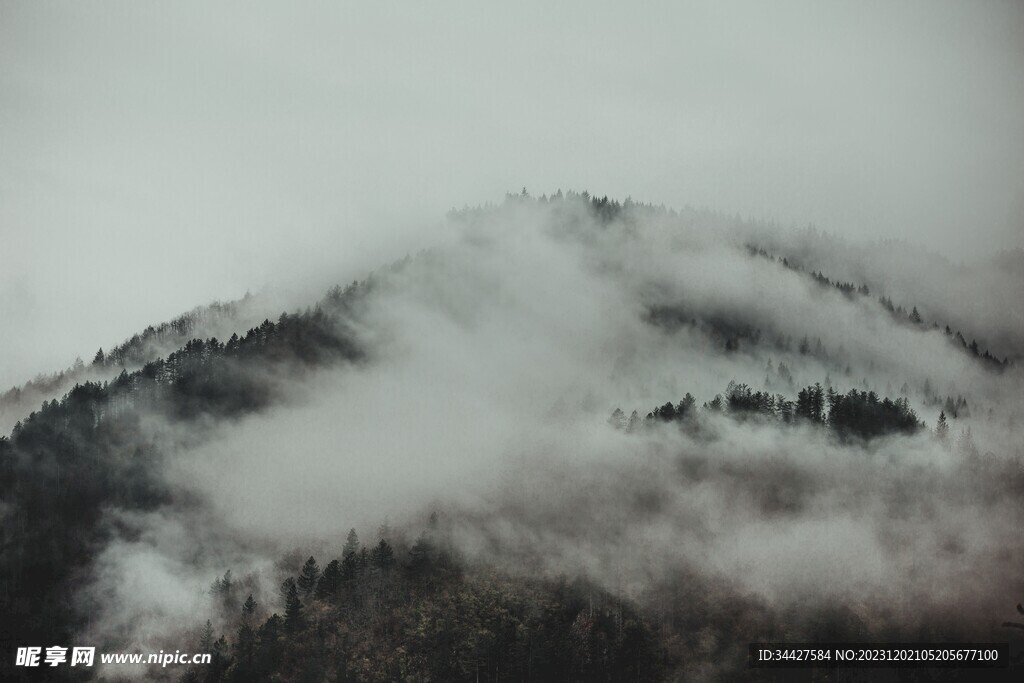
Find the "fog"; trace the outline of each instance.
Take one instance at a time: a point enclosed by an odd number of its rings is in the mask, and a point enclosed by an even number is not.
[[[683,604],[678,589],[757,606],[795,633],[832,604],[844,604],[869,634],[912,640],[930,633],[989,637],[1020,595],[1024,322],[1024,8],[1017,2],[740,3],[517,4],[494,8],[470,4],[204,3],[3,3],[0,11],[0,390],[63,368],[202,304],[248,298],[231,314],[204,317],[194,336],[221,338],[317,305],[331,285],[367,281],[337,322],[358,352],[331,363],[247,351],[224,359],[206,413],[175,412],[173,381],[196,379],[195,357],[100,406],[51,409],[24,441],[7,440],[20,478],[0,506],[0,521],[30,559],[60,557],[62,522],[81,501],[100,502],[73,521],[89,557],[72,559],[58,586],[41,586],[49,609],[102,649],[154,651],[192,642],[205,619],[230,635],[229,615],[210,597],[210,583],[229,569],[267,614],[282,610],[276,588],[312,553],[324,564],[337,556],[350,526],[370,545],[382,521],[412,539],[436,512],[440,531],[464,560],[527,576],[582,576],[654,617]],[[862,441],[818,427],[707,409],[732,381],[788,396],[813,383],[905,398],[926,428]],[[29,450],[70,427],[85,432],[110,418],[111,469],[68,484],[55,455]],[[0,433],[80,380],[112,380],[122,368],[101,363],[0,405]],[[692,422],[617,429],[608,418],[616,408],[639,416],[690,393],[697,399]],[[945,441],[933,431],[947,398],[967,401]],[[872,291],[849,296],[808,276],[812,270]],[[1005,366],[959,347],[945,325],[1009,363]],[[880,295],[923,316],[919,326],[884,310]],[[150,343],[139,365],[179,346],[174,336]],[[608,215],[588,199],[604,195],[627,204]],[[183,390],[183,404],[211,387]]]
[[[801,226],[809,223],[852,239],[904,238],[955,259],[979,260],[1007,246],[1020,246],[1024,216],[1024,139],[1023,12],[1019,3],[912,2],[908,3],[647,3],[641,8],[589,3],[522,3],[494,9],[463,3],[412,5],[307,3],[301,11],[283,3],[104,3],[101,7],[67,3],[4,3],[0,10],[0,258],[0,387],[58,368],[201,303],[270,288],[299,300],[334,281],[355,279],[379,264],[431,244],[436,223],[449,207],[493,201],[524,186],[537,193],[569,188],[678,206],[699,206]]]
[[[984,633],[1020,591],[1020,445],[1015,426],[1021,418],[1019,366],[995,373],[937,332],[897,322],[871,298],[850,298],[746,250],[736,240],[750,231],[722,232],[716,222],[686,228],[686,219],[652,212],[642,220],[598,224],[579,204],[551,205],[513,198],[500,208],[453,218],[439,228],[437,245],[374,274],[375,285],[355,327],[369,359],[296,377],[271,369],[277,404],[245,418],[182,428],[158,415],[149,416],[152,443],[166,453],[162,473],[175,501],[148,515],[109,513],[114,540],[99,553],[83,601],[94,611],[88,637],[153,650],[196,629],[196,612],[217,616],[205,588],[227,569],[246,580],[268,609],[279,609],[274,586],[311,552],[324,561],[337,556],[349,526],[370,540],[383,520],[413,535],[431,512],[439,512],[462,552],[514,571],[589,576],[614,593],[638,599],[682,571],[797,614],[837,602],[850,603],[867,624],[912,638],[926,620]],[[924,382],[968,396],[975,416],[954,421],[954,440],[944,445],[930,431],[860,444],[839,442],[821,430],[746,422],[709,414],[697,434],[666,426],[629,435],[606,423],[612,408],[647,410],[689,392],[704,402],[733,380],[761,386],[768,357],[792,367],[798,386],[822,380],[836,361],[758,343],[729,353],[699,327],[663,328],[646,315],[652,304],[681,302],[698,318],[757,324],[769,335],[820,336],[829,349],[845,348],[853,372],[833,377],[838,389],[908,381],[914,408],[933,426],[938,408],[925,405],[919,388]],[[982,455],[971,456],[954,442],[969,425]]]

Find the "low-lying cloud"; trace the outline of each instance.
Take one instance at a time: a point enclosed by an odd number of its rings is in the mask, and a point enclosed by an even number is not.
[[[367,539],[383,520],[414,531],[430,511],[439,511],[464,553],[514,570],[586,575],[635,599],[683,569],[721,580],[780,609],[839,601],[856,602],[871,619],[901,627],[932,613],[978,625],[1024,590],[1019,570],[1022,473],[1011,420],[1019,413],[1019,369],[994,374],[937,335],[896,323],[868,300],[849,300],[771,262],[747,255],[729,234],[691,234],[667,220],[653,234],[615,222],[603,225],[574,203],[560,209],[515,200],[501,209],[449,223],[449,240],[378,273],[355,328],[368,355],[366,362],[274,378],[279,404],[243,418],[212,423],[183,439],[175,425],[153,418],[165,452],[163,477],[177,501],[154,513],[125,519],[110,510],[111,525],[122,530],[94,563],[97,623],[111,634],[132,624],[138,639],[159,643],[161,628],[195,628],[196,594],[227,569],[250,579],[271,606],[279,559],[295,549],[337,557],[347,528],[356,527]],[[958,420],[945,446],[928,433],[857,444],[837,443],[825,431],[705,416],[698,433],[663,426],[627,435],[605,423],[612,408],[648,410],[687,392],[708,401],[731,379],[759,386],[768,358],[790,365],[800,384],[823,380],[833,361],[775,347],[767,341],[729,353],[701,327],[663,328],[646,316],[654,301],[683,305],[697,319],[718,318],[761,327],[766,334],[820,337],[829,349],[843,348],[853,376],[832,377],[838,388],[899,381],[955,386],[980,408],[969,421]],[[956,447],[958,430],[970,424],[980,449],[974,458]],[[931,412],[914,393],[911,405],[930,421]]]

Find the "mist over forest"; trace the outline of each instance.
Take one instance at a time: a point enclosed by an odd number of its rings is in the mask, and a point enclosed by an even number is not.
[[[1024,136],[1024,4],[1011,0],[642,2],[391,3],[255,1],[0,3],[0,680],[338,683],[389,681],[975,681],[980,669],[753,668],[751,643],[1008,643],[1015,674],[1024,663]],[[103,662],[108,654],[205,653],[210,661],[161,664]],[[60,648],[96,647],[95,665],[47,664]]]
[[[496,680],[643,680],[748,677],[746,643],[773,640],[1004,641],[1024,584],[1022,563],[1021,329],[1012,306],[994,329],[984,323],[1005,294],[1024,289],[1024,270],[997,270],[999,286],[981,304],[914,297],[964,273],[944,261],[918,274],[936,280],[904,291],[897,276],[872,278],[879,250],[897,267],[913,268],[915,252],[845,245],[809,229],[791,229],[690,209],[677,210],[571,192],[533,197],[524,190],[497,204],[449,212],[434,246],[335,286],[300,308],[275,313],[258,297],[201,308],[91,355],[93,360],[2,394],[5,418],[24,410],[24,396],[48,396],[1,437],[5,638],[18,641],[86,641],[108,650],[155,652],[175,643],[214,654],[214,664],[180,671],[107,667],[99,676],[181,680]]]

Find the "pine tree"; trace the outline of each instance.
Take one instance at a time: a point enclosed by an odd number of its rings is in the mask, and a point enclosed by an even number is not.
[[[353,579],[358,575],[361,568],[360,557],[361,546],[358,537],[354,528],[349,531],[346,542],[343,548],[341,566],[343,579],[349,581]]]
[[[795,408],[795,412],[796,416],[806,419],[813,419],[812,397],[810,392],[810,388],[803,388],[798,393]]]
[[[340,562],[337,559],[333,560],[324,568],[323,573],[317,585],[316,596],[322,599],[328,599],[337,594],[340,588],[342,581],[342,571]]]
[[[251,619],[256,611],[257,604],[253,597],[254,596],[250,593],[247,598],[242,607],[243,619]]]
[[[199,651],[202,653],[208,653],[212,651],[214,640],[214,632],[211,621],[208,619],[205,625],[200,632],[199,647]]]
[[[409,552],[409,565],[412,572],[419,574],[425,572],[429,567],[431,560],[432,545],[425,534],[421,534]]]
[[[824,407],[825,405],[825,398],[823,389],[820,383],[816,383],[810,391],[812,419],[817,422],[823,422],[825,415]]]
[[[285,627],[291,632],[295,632],[301,629],[304,622],[304,618],[302,613],[303,605],[300,599],[296,581],[290,577],[282,584],[282,590],[285,595]]]
[[[206,672],[206,679],[212,681],[217,681],[222,680],[223,675],[231,665],[231,659],[228,655],[228,645],[225,636],[221,635],[213,644],[211,662],[207,665]]]
[[[235,646],[236,656],[239,662],[240,673],[249,673],[252,667],[256,648],[256,633],[253,623],[254,615],[257,604],[250,593],[242,607],[242,618],[237,634]]]
[[[354,528],[351,528],[347,535],[346,541],[342,551],[342,557],[345,557],[346,555],[358,553],[360,546],[359,538]]]
[[[951,396],[947,396],[943,407],[943,411],[947,413],[954,418],[958,417],[957,416],[956,411],[956,407]]]
[[[833,387],[829,386],[825,398],[828,408],[829,416],[835,408],[840,399],[840,395]]]
[[[945,412],[941,410],[936,427],[936,434],[940,440],[945,441],[948,435],[949,427],[947,423]]]
[[[210,593],[214,595],[222,595],[227,593],[231,590],[233,583],[230,570],[227,570],[223,576],[215,579],[210,588]]]
[[[307,598],[312,594],[315,589],[320,576],[320,569],[313,556],[310,556],[302,567],[297,583],[297,588],[302,595]]]
[[[224,575],[213,582],[210,589],[210,593],[218,598],[226,611],[230,613],[235,611],[238,607],[237,597],[231,571],[227,570]]]
[[[387,571],[394,565],[395,561],[393,549],[385,539],[383,537],[373,550],[370,559],[372,565],[382,571]]]

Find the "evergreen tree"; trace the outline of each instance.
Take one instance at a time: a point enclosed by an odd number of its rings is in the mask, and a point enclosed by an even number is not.
[[[343,547],[342,554],[343,559],[347,555],[358,553],[361,547],[358,536],[354,528],[351,528],[347,535],[346,541]]]
[[[226,611],[232,612],[238,608],[237,601],[235,594],[235,585],[232,576],[231,570],[227,570],[223,576],[215,579],[210,588],[210,593],[220,600]]]
[[[222,635],[214,642],[211,654],[211,661],[206,667],[205,676],[208,681],[217,681],[222,680],[223,675],[231,665],[231,659],[228,655],[228,645],[225,637]]]
[[[337,559],[333,560],[324,568],[323,573],[317,585],[316,596],[322,599],[328,599],[337,594],[340,589],[342,582],[342,572],[341,563]]]
[[[790,369],[782,362],[780,362],[777,367],[777,377],[783,382],[785,386],[792,389],[793,383],[793,379]]]
[[[302,613],[303,607],[296,582],[293,578],[289,577],[282,585],[282,590],[285,596],[285,626],[287,630],[293,633],[301,629],[304,624],[304,618]]]
[[[813,388],[809,388],[810,392],[811,410],[811,418],[816,422],[823,422],[825,418],[825,409],[824,411],[825,401],[824,392],[820,383],[816,383]]]
[[[371,564],[376,568],[382,571],[387,571],[394,565],[395,561],[393,549],[389,543],[382,537],[380,541],[373,550],[370,557]]]
[[[665,422],[670,422],[676,418],[676,411],[675,406],[670,402],[668,402],[648,414],[647,418],[650,420],[659,420]]]
[[[361,547],[358,537],[354,528],[349,531],[346,542],[343,548],[341,568],[342,572],[342,578],[347,581],[353,580],[359,573],[361,569],[360,553]]]
[[[315,589],[320,576],[320,569],[313,556],[310,556],[302,567],[299,577],[296,581],[298,590],[303,597],[307,598],[312,594]]]
[[[233,583],[230,570],[227,570],[223,576],[215,579],[210,588],[210,593],[214,595],[222,595],[229,592],[232,589]]]
[[[945,441],[948,435],[949,427],[947,423],[945,412],[941,410],[936,427],[936,434],[940,440]]]
[[[409,566],[411,571],[416,574],[422,574],[428,570],[431,560],[432,546],[426,534],[421,534],[414,545],[410,548],[409,555]]]
[[[956,412],[956,407],[951,396],[947,396],[944,403],[943,407],[943,411],[955,419],[957,417]]]
[[[201,630],[199,641],[199,651],[203,653],[208,653],[212,651],[214,640],[214,632],[211,621],[209,619]]]
[[[247,598],[242,607],[243,619],[248,620],[252,618],[256,610],[257,604],[253,597],[254,596],[250,593]]]
[[[254,616],[257,604],[250,593],[242,607],[242,619],[237,634],[235,646],[236,658],[239,669],[235,678],[252,679],[252,668],[254,663],[256,646],[257,646],[256,631],[253,625]]]
[[[803,418],[808,420],[813,419],[813,401],[809,388],[803,388],[798,392],[797,399],[795,406],[795,413],[797,417]]]

